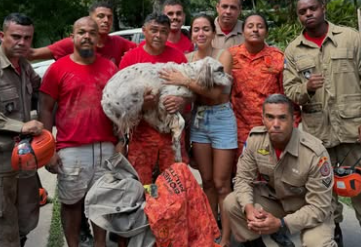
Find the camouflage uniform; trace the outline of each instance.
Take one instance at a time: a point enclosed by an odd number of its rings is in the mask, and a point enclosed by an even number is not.
[[[30,115],[31,99],[33,92],[39,88],[40,84],[40,78],[34,71],[29,63],[24,59],[19,60],[21,70],[20,75],[7,58],[0,47],[0,246],[13,247],[17,247],[20,245],[19,236],[24,237],[37,226],[39,213],[39,186],[36,176],[19,179],[16,172],[11,169],[11,155],[14,144],[13,138],[20,132],[24,122],[30,121]]]

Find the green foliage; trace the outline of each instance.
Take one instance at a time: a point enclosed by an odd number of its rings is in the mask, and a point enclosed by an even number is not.
[[[51,224],[49,231],[49,234],[47,247],[63,247],[64,245],[64,235],[63,233],[61,221],[60,204],[58,197],[57,190],[56,192],[53,201],[53,211],[52,215]]]
[[[291,24],[285,23],[278,27],[272,28],[269,31],[269,35],[266,42],[277,47],[282,50],[286,50],[285,49],[290,42],[299,35],[302,29],[301,25],[297,23],[293,23]]]
[[[302,31],[302,27],[297,19],[295,7],[290,4],[295,1],[290,0],[288,5],[276,5],[264,0],[258,0],[256,6],[256,11],[264,15],[270,24],[269,35],[267,39],[267,43],[276,46],[282,50],[286,48],[287,44],[299,35]],[[346,0],[330,0],[327,4],[327,20],[335,24],[347,26],[355,28],[357,27],[357,21],[356,6],[352,1]],[[243,12],[247,13],[247,9]]]
[[[13,12],[20,12],[25,14],[32,18],[34,22],[35,28],[34,45],[37,46],[42,45],[45,43],[53,42],[69,35],[73,22],[80,17],[87,15],[87,7],[86,7],[90,0],[77,1],[69,0],[1,0],[2,6],[6,6],[5,8],[1,7],[0,10],[0,20],[2,21],[4,17]]]
[[[197,13],[201,11],[215,11],[215,7],[217,2],[217,0],[210,0],[206,1],[202,0],[191,0],[190,3],[190,8],[192,13]]]
[[[147,15],[152,12],[152,5],[153,3],[149,0],[142,0],[138,1],[130,0],[121,0],[118,5],[115,5],[118,7],[118,11],[119,19],[126,25],[124,26],[134,27],[138,27],[142,26],[144,20]]]
[[[82,0],[78,1],[70,0],[1,0],[0,17],[1,22],[10,12],[21,12],[28,15],[34,20],[35,26],[34,48],[48,44],[65,37],[70,34],[73,22],[77,19],[88,14],[87,9],[90,3],[98,0]],[[289,41],[296,37],[302,29],[297,21],[296,10],[296,0],[246,0],[243,5],[244,7],[243,16],[252,11],[256,11],[264,14],[271,25],[268,42],[277,46],[283,49]],[[118,29],[117,20],[121,20],[126,26],[139,27],[141,26],[145,17],[148,13],[152,12],[153,6],[161,6],[164,0],[142,0],[138,1],[126,0],[107,0],[117,7],[114,26],[116,30]],[[357,28],[356,4],[360,4],[360,0],[327,0],[327,19],[336,24]],[[187,15],[187,24],[189,24],[190,16],[201,11],[215,11],[217,0],[181,0],[184,4]]]
[[[29,7],[29,15],[34,19],[35,23],[35,30],[37,34],[41,34],[46,35],[46,38],[52,43],[67,36],[71,33],[72,25],[78,18],[88,15],[87,7],[79,1],[65,0],[50,0],[46,1],[42,0],[31,0],[32,3]],[[40,37],[36,36],[35,44],[39,44],[44,36]]]
[[[341,25],[357,28],[357,9],[355,5],[351,1],[345,0],[331,0],[327,5],[327,11],[326,18],[330,21],[336,24]]]
[[[339,200],[343,203],[351,207],[352,207],[352,205],[351,198],[343,197],[339,197]]]

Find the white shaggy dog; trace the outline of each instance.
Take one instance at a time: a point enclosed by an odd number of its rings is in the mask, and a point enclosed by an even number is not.
[[[181,161],[181,154],[180,141],[181,135],[185,122],[180,113],[171,114],[167,113],[162,103],[164,97],[170,95],[186,97],[192,97],[193,93],[187,88],[182,86],[168,85],[163,84],[163,80],[159,78],[159,72],[164,69],[170,70],[174,69],[178,70],[186,76],[197,81],[202,86],[209,89],[216,85],[231,86],[231,77],[224,72],[222,64],[218,61],[207,56],[206,58],[195,62],[183,64],[178,64],[171,62],[165,64],[161,63],[154,64],[148,63],[135,64],[120,71],[111,78],[103,90],[103,95],[101,103],[105,114],[117,125],[119,133],[124,135],[130,132],[139,122],[142,118],[155,129],[162,133],[172,133],[173,149],[175,152],[175,161]],[[142,113],[143,99],[144,92],[150,88],[152,89],[152,94],[160,96],[158,107]]]

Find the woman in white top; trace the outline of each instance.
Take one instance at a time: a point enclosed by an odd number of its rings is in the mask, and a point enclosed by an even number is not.
[[[191,90],[196,93],[197,96],[192,114],[192,123],[190,137],[194,159],[198,166],[202,178],[203,188],[207,196],[215,217],[217,218],[218,210],[218,205],[221,213],[222,227],[222,239],[220,243],[221,246],[229,246],[230,238],[230,224],[228,219],[223,212],[223,201],[227,194],[231,192],[231,176],[235,153],[237,146],[237,133],[236,120],[230,102],[230,95],[231,87],[227,87],[217,86],[213,89],[209,90],[200,86],[193,80],[186,77],[178,71],[167,71],[163,70],[160,74],[167,84],[186,86]],[[213,48],[211,44],[215,33],[215,28],[213,18],[205,14],[201,14],[192,20],[191,29],[191,39],[199,49],[186,55],[189,62],[197,61],[208,56],[212,57],[221,62],[224,67],[224,71],[230,75],[232,71],[232,58],[230,53],[226,50]]]

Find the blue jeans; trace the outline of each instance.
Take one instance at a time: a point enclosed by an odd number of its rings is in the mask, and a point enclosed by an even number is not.
[[[200,143],[211,144],[212,148],[219,149],[235,149],[238,147],[237,140],[237,126],[235,117],[230,102],[222,104],[211,106],[197,106],[194,111],[192,115],[192,123],[190,135],[190,142]]]

